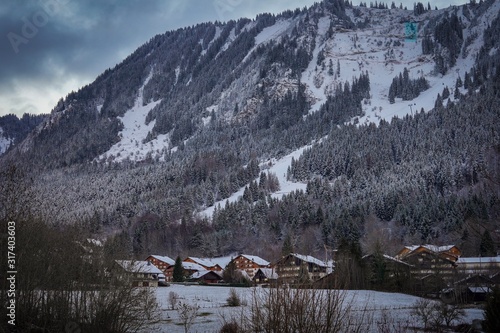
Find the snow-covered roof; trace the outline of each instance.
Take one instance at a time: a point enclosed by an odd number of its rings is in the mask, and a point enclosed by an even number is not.
[[[456,245],[435,246],[437,245],[424,244],[426,245],[418,245],[406,246],[404,247],[408,249],[412,252],[421,247],[428,249],[430,251],[437,253],[445,252],[451,250]]]
[[[268,268],[259,268],[259,270],[263,273],[266,278],[271,279],[278,279],[278,275],[274,269]]]
[[[311,256],[307,255],[301,255],[296,253],[292,253],[291,255],[296,257],[297,258],[301,259],[301,260],[306,262],[315,264],[322,267],[327,267],[327,264],[323,261]]]
[[[200,271],[205,271],[206,269],[202,266],[198,264],[194,263],[187,262],[183,262],[182,264],[183,268],[187,270]]]
[[[257,265],[262,266],[266,266],[270,264],[269,262],[265,260],[260,257],[251,255],[250,255],[243,254],[239,255],[247,259],[256,263]]]
[[[251,280],[251,278],[248,273],[244,270],[237,269],[239,270],[236,270],[241,273],[243,278],[245,278],[247,280]]]
[[[162,274],[162,271],[160,270],[155,266],[149,262],[145,261],[122,260],[116,260],[116,263],[122,267],[122,268],[128,272],[135,273],[158,274]]]
[[[458,259],[456,263],[459,264],[467,264],[478,263],[476,264],[485,263],[500,263],[500,257],[496,256],[498,257],[462,257]]]
[[[167,256],[156,255],[152,255],[150,256],[158,260],[166,263],[170,265],[174,265],[175,264],[175,260]]]
[[[212,261],[211,260],[206,258],[189,257],[186,259],[190,259],[196,263],[205,267],[213,267],[217,265],[217,264]]]
[[[234,255],[232,256],[226,256],[222,257],[210,258],[210,262],[211,261],[216,264],[218,264],[223,270],[235,256]]]
[[[199,279],[206,275],[206,274],[213,273],[222,278],[221,274],[219,274],[219,272],[207,270],[201,270],[203,271],[198,271],[193,273],[189,278],[190,279]]]
[[[468,288],[471,292],[480,294],[483,293],[492,293],[492,289],[491,289],[488,287],[481,286],[479,287],[468,287]]]

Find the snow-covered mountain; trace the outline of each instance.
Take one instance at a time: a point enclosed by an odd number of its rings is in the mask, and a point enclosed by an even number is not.
[[[389,120],[394,116],[401,117],[412,112],[432,109],[437,96],[446,87],[453,91],[457,79],[470,71],[483,44],[483,33],[498,13],[499,1],[420,12],[413,10],[352,7],[341,1],[324,1],[306,10],[289,11],[277,16],[261,15],[253,20],[243,19],[222,24],[209,23],[156,36],[113,69],[105,72],[93,83],[61,101],[38,133],[57,132],[60,137],[75,136],[75,140],[62,140],[58,142],[39,142],[44,146],[61,148],[71,155],[79,154],[63,165],[95,160],[110,162],[128,160],[135,162],[151,159],[163,160],[182,143],[207,127],[214,119],[229,124],[236,122],[250,121],[266,111],[263,105],[266,99],[281,99],[288,93],[297,93],[299,82],[304,87],[307,104],[304,116],[320,109],[329,96],[335,96],[335,89],[367,72],[370,80],[369,98],[363,100],[362,111],[351,120],[358,124],[377,123],[382,119]],[[391,104],[389,100],[389,89],[393,78],[403,72],[407,68],[410,79],[425,77],[430,87],[410,101],[398,98]],[[437,38],[438,28],[448,29],[450,34],[455,33],[448,22],[458,18],[461,36],[456,42],[460,52],[450,56],[450,45],[441,45]],[[64,134],[64,125],[60,124],[61,116],[71,122],[84,122],[81,127]],[[418,28],[417,39],[408,39],[405,33],[406,25],[414,23]],[[448,68],[440,72],[435,61],[439,52],[445,55],[444,66]],[[94,150],[80,147],[89,140],[95,145]],[[428,39],[435,45],[426,51],[423,45]],[[106,131],[107,135],[86,134],[95,130]],[[61,156],[57,156],[54,162],[60,162]],[[37,140],[30,142],[37,147]]]
[[[422,189],[437,191],[448,204],[448,195],[468,192],[480,193],[478,171],[489,167],[488,162],[475,156],[477,147],[483,147],[485,154],[495,161],[498,132],[493,127],[468,148],[451,127],[469,126],[463,130],[473,132],[485,121],[495,117],[495,109],[476,121],[463,120],[464,124],[445,123],[450,109],[459,107],[454,120],[459,121],[463,109],[477,107],[481,95],[493,88],[497,61],[500,0],[481,1],[437,10],[416,5],[414,9],[357,7],[341,0],[325,0],[308,8],[224,23],[205,23],[155,36],[114,68],[104,72],[91,84],[61,100],[44,122],[23,141],[1,159],[4,164],[15,162],[41,172],[34,185],[44,204],[36,209],[41,215],[55,215],[64,220],[82,219],[97,224],[133,227],[138,217],[152,214],[167,223],[207,218],[213,222],[211,238],[199,242],[215,242],[219,232],[233,210],[238,211],[243,224],[277,221],[279,239],[302,219],[314,220],[310,215],[321,214],[317,219],[326,245],[336,220],[353,211],[365,217],[375,213],[379,219],[397,223],[398,207],[407,207]],[[300,195],[308,195],[301,218],[278,218],[270,205],[289,204]],[[426,134],[422,123],[429,127],[447,125],[444,142],[438,134]],[[454,182],[435,186],[440,168],[448,170]],[[362,150],[368,145],[351,148],[371,136],[371,152]],[[436,108],[440,110],[438,121],[426,113]],[[404,165],[408,179],[397,176]],[[430,160],[411,160],[410,156],[424,156]],[[252,210],[262,204],[262,217]],[[414,142],[417,134],[430,136]],[[335,208],[329,200],[340,197]]]

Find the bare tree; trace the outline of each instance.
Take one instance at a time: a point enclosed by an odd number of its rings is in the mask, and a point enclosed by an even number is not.
[[[433,304],[434,302],[428,299],[418,299],[413,305],[412,315],[423,323],[424,327],[424,330],[427,330],[429,324],[433,321],[433,317],[435,316],[435,307]]]
[[[185,333],[188,333],[191,326],[196,318],[198,313],[199,307],[198,305],[191,305],[187,303],[181,302],[178,303],[177,309],[179,317],[179,319],[184,328]]]

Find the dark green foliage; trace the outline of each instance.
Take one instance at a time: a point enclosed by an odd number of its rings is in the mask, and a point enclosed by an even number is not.
[[[481,237],[480,248],[480,256],[483,257],[493,257],[497,255],[494,243],[488,230],[485,230],[482,235]]]
[[[283,242],[282,250],[281,252],[282,256],[286,256],[290,254],[290,253],[294,253],[293,242],[292,244],[292,239],[289,234],[287,234]]]
[[[184,269],[182,265],[182,259],[178,256],[175,261],[175,263],[173,271],[173,275],[172,277],[174,282],[183,282],[185,277],[184,273]]]
[[[241,273],[237,268],[236,264],[232,259],[225,268],[223,272],[223,281],[227,283],[234,284],[244,284],[248,283]]]
[[[423,77],[416,79],[409,79],[409,72],[406,67],[401,75],[401,73],[393,79],[389,89],[389,101],[394,104],[395,100],[395,97],[401,98],[404,100],[411,100],[417,97],[421,92],[426,90],[429,88],[429,84],[427,80]]]
[[[444,75],[450,67],[454,66],[458,57],[459,56],[463,41],[463,37],[462,26],[457,16],[454,12],[451,16],[446,16],[437,23],[434,30],[434,39],[440,46],[434,48],[434,54],[436,65],[436,71]]]
[[[2,137],[13,139],[14,143],[18,143],[22,141],[28,134],[46,118],[46,115],[33,115],[25,113],[20,119],[16,115],[10,114],[0,117],[0,127],[2,130]]]

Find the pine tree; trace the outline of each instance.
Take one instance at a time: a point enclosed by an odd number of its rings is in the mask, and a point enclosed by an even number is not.
[[[496,253],[494,243],[488,230],[485,230],[481,238],[480,247],[480,255],[483,257],[489,257],[496,256]]]
[[[179,255],[176,259],[174,266],[173,273],[173,277],[172,277],[174,282],[183,282],[184,280],[184,269],[182,265],[182,260]]]
[[[286,256],[290,254],[290,253],[294,253],[294,250],[292,240],[290,234],[287,234],[284,240],[281,253],[282,253],[282,256]]]

